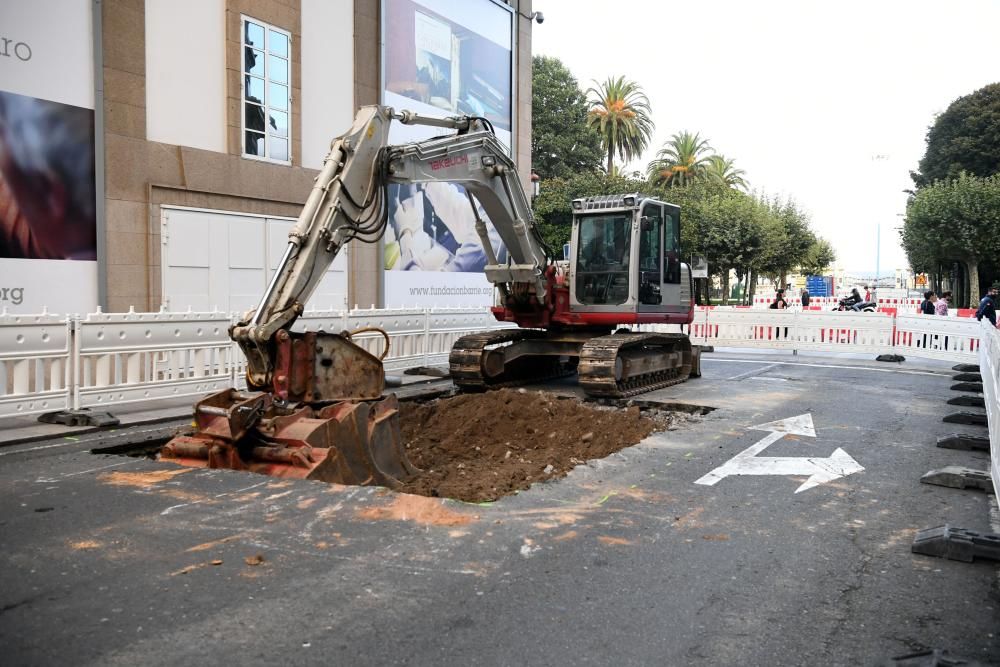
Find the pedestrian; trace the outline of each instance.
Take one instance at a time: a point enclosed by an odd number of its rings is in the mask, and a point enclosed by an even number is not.
[[[864,301],[869,303],[872,299],[871,298],[871,292],[869,286],[865,286],[866,291]]]
[[[786,309],[788,305],[785,299],[783,289],[778,289],[775,294],[775,298],[768,308],[772,309]],[[781,338],[782,327],[775,327],[774,334],[775,339]],[[788,338],[788,328],[784,326],[784,337]]]
[[[953,293],[949,291],[945,291],[939,297],[935,305],[935,311],[937,315],[944,316],[948,316],[949,302]],[[949,336],[944,336],[944,350],[949,350]]]
[[[996,286],[992,286],[981,300],[978,307],[975,315],[977,320],[981,321],[984,317],[990,321],[995,328],[996,326],[996,300],[1000,291]]]
[[[925,299],[920,305],[920,314],[929,315],[936,315],[936,310],[935,303],[937,299],[936,294],[931,290],[929,290],[924,293]]]
[[[939,297],[935,305],[935,311],[938,316],[948,316],[949,303],[952,295],[951,291],[945,291]]]
[[[801,301],[801,305],[805,308],[809,307],[810,301],[810,294],[807,288],[802,288],[800,297]]]

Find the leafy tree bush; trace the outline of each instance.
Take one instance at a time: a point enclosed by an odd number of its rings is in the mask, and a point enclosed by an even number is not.
[[[1000,174],[984,178],[962,174],[956,179],[938,181],[917,190],[908,202],[906,218],[902,232],[902,241],[912,268],[916,271],[936,272],[941,264],[957,260],[966,266],[969,284],[968,306],[972,306],[980,297],[979,274],[980,264],[985,260],[993,260],[1000,252]]]
[[[588,103],[585,96],[579,87],[576,79],[558,58],[536,55],[533,59],[532,96],[532,168],[542,178],[569,178],[575,175],[598,171],[604,156],[600,135],[587,126]]]
[[[928,131],[926,152],[919,164],[919,171],[910,173],[918,188],[927,186],[938,180],[956,178],[963,172],[976,176],[989,176],[1000,172],[1000,83],[994,83],[952,102],[944,113],[938,116]]]

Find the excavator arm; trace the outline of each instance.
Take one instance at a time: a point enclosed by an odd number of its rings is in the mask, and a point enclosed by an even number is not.
[[[533,224],[531,210],[512,161],[484,119],[469,117],[438,119],[378,106],[360,108],[350,131],[334,140],[307,201],[290,235],[286,251],[258,306],[232,327],[230,334],[246,354],[248,363],[247,378],[250,385],[259,388],[270,386],[275,365],[275,339],[293,323],[343,245],[353,240],[374,244],[383,236],[388,214],[388,184],[447,182],[465,187],[476,222],[475,229],[488,259],[484,275],[507,296],[544,305],[547,289],[545,270],[549,260]],[[421,124],[457,130],[457,134],[396,146],[388,145],[389,126],[394,119],[405,124]],[[509,260],[500,264],[473,197],[481,203],[508,250]]]

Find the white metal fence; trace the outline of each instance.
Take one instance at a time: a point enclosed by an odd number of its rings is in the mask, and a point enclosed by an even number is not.
[[[243,386],[245,366],[243,355],[227,335],[234,318],[226,313],[139,313],[131,312],[64,318],[51,315],[0,315],[0,417],[44,412],[61,409],[138,403],[173,397],[201,395],[230,386]],[[983,328],[974,319],[876,313],[713,308],[699,310],[689,331],[697,344],[731,347],[877,354],[890,353],[960,362],[976,362]],[[441,309],[365,309],[307,312],[296,321],[295,329],[337,332],[376,327],[388,332],[391,343],[384,367],[391,373],[418,366],[445,364],[454,340],[467,333],[512,325],[497,322],[486,308],[445,308]],[[385,341],[379,333],[360,333],[354,339],[373,354],[380,354]],[[676,330],[680,327],[643,326],[646,330]]]
[[[991,473],[994,489],[1000,489],[1000,397],[997,392],[1000,387],[1000,332],[984,319],[982,323],[979,353],[979,364],[983,382],[983,393],[987,413],[990,447]]]
[[[976,363],[981,328],[976,319],[917,315],[892,315],[885,313],[864,313],[713,308],[698,311],[689,333],[696,344],[726,347],[876,354],[893,354],[969,363]],[[643,330],[679,331],[678,326],[644,325]]]
[[[219,312],[98,313],[77,317],[0,314],[0,417],[33,414],[64,409],[142,403],[168,398],[202,395],[233,386],[245,387],[245,358],[227,334],[235,316]],[[337,333],[371,327],[384,329],[390,337],[390,351],[383,364],[392,373],[416,366],[446,364],[452,344],[463,334],[513,325],[497,322],[487,309],[478,308],[447,308],[439,309],[357,309],[349,311],[310,311],[297,320],[294,329]],[[372,353],[380,356],[386,343],[380,333],[359,333],[353,340]]]
[[[891,296],[877,296],[876,300],[879,308],[894,308],[900,311],[917,312],[922,299],[916,298]],[[818,297],[812,296],[810,300],[810,306],[828,310],[838,306],[839,297]],[[767,308],[774,300],[774,294],[768,295],[754,295],[752,308]],[[793,292],[786,292],[785,298],[790,303],[799,303],[798,293]]]
[[[210,393],[233,385],[233,361],[238,353],[228,335],[231,318],[225,313],[101,313],[91,314],[74,321],[73,406],[77,408],[149,401],[159,399]]]
[[[12,414],[35,413],[61,409],[69,405],[72,398],[72,323],[69,318],[50,315],[14,315],[0,314],[0,416]]]

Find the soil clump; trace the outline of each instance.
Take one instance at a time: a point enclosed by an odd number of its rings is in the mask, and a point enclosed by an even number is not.
[[[465,394],[424,403],[403,403],[401,407],[402,436],[411,462],[424,471],[400,490],[412,494],[447,497],[469,502],[490,501],[528,487],[535,482],[564,476],[574,467],[589,460],[601,458],[638,442],[655,431],[665,429],[683,415],[657,412],[654,419],[644,416],[638,407],[620,408],[593,406],[571,397],[561,397],[547,392],[503,389],[479,394]]]

